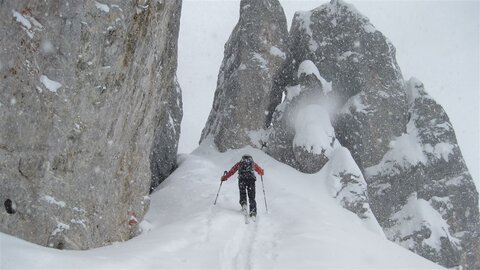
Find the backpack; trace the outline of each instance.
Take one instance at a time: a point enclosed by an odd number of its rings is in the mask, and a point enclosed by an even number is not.
[[[254,163],[253,158],[249,155],[244,155],[241,160],[240,162],[240,166],[238,171],[239,175],[239,178],[245,178],[254,179],[256,178],[253,169],[254,171]]]

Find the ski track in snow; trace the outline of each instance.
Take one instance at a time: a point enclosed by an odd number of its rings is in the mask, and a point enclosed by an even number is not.
[[[252,256],[258,233],[259,221],[258,217],[255,222],[251,220],[249,224],[243,224],[242,221],[244,218],[243,214],[239,209],[238,213],[238,217],[234,216],[234,222],[238,222],[239,225],[234,227],[234,230],[225,242],[224,246],[219,259],[220,260],[222,269],[253,269],[253,260]],[[209,237],[211,230],[211,225],[214,220],[215,211],[211,211],[207,219],[207,223],[206,238],[208,243],[210,237]]]
[[[206,221],[204,233],[205,237],[204,236],[204,241],[207,242],[210,240],[210,233],[212,225],[212,221],[214,217],[214,213],[213,208],[212,206],[209,210],[209,213]]]

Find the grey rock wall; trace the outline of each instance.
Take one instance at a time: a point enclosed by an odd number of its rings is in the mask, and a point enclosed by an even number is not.
[[[404,131],[407,120],[407,107],[405,87],[402,75],[395,59],[395,49],[383,34],[374,28],[368,19],[362,15],[352,6],[342,1],[333,0],[330,2],[310,11],[295,13],[290,32],[289,47],[292,55],[290,60],[285,67],[286,81],[295,82],[294,75],[300,63],[305,60],[310,60],[316,64],[321,76],[332,83],[332,95],[341,107],[334,121],[335,133],[341,144],[350,150],[355,160],[362,169],[377,163],[388,149],[388,144],[392,138],[399,135]]]
[[[296,131],[282,121],[296,105],[289,98],[289,91],[300,84],[298,73],[299,66],[308,59],[314,63],[321,77],[332,83],[332,90],[325,98],[335,107],[332,120],[336,138],[349,150],[368,183],[368,193],[364,197],[358,192],[359,204],[343,203],[344,207],[359,214],[357,207],[363,201],[368,201],[372,211],[388,238],[428,259],[447,267],[461,266],[465,269],[480,269],[478,195],[457,143],[452,125],[442,107],[426,94],[422,83],[417,80],[410,80],[407,87],[395,59],[395,49],[385,36],[373,27],[371,23],[352,6],[340,0],[334,0],[311,11],[295,13],[289,37],[289,55],[282,71],[282,79],[276,81],[276,87],[287,90],[286,98],[275,113],[267,152],[278,159],[302,171],[291,143]],[[352,173],[337,177],[341,183],[361,183]],[[311,156],[304,156],[303,164],[323,166],[324,161]],[[295,119],[294,126],[304,119]]]
[[[131,238],[138,232],[138,225],[149,206],[148,193],[153,181],[155,187],[174,166],[181,114],[181,98],[179,88],[175,86],[176,57],[181,1],[155,1],[147,5],[142,1],[4,1],[0,3],[0,101],[0,199],[2,203],[8,199],[14,202],[16,212],[9,215],[3,208],[0,212],[0,230],[38,244],[63,249],[88,249]]]
[[[423,83],[413,78],[408,81],[408,88],[410,108],[409,113],[410,118],[406,132],[394,140],[389,150],[379,164],[366,168],[365,173],[368,182],[372,208],[380,223],[385,229],[388,238],[429,259],[449,268],[461,265],[466,269],[480,269],[479,236],[479,222],[478,193],[466,166],[456,139],[454,129],[442,107],[431,98],[424,89]]]
[[[151,191],[152,191],[176,169],[177,165],[177,158],[176,158],[180,133],[180,127],[183,114],[183,106],[181,96],[182,91],[176,77],[175,77],[174,81],[170,82],[170,85],[165,85],[165,89],[169,91],[163,91],[160,105],[157,110],[157,118],[155,121],[160,128],[155,129],[153,144],[151,148],[150,159],[150,167],[152,176]],[[177,48],[173,43],[169,48]],[[177,39],[171,38],[171,42],[175,42]],[[169,53],[165,55],[173,55]]]
[[[257,136],[252,135],[260,133],[269,126],[274,108],[281,102],[281,92],[273,91],[273,83],[286,58],[287,40],[288,36],[286,20],[283,9],[277,0],[242,0],[240,4],[240,18],[225,46],[224,58],[220,70],[212,109],[206,124],[202,132],[201,142],[210,136],[219,150],[223,152],[229,149],[240,148],[247,145],[258,146]]]

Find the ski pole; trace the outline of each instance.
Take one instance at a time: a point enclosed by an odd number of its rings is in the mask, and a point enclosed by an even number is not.
[[[223,183],[223,181],[221,181],[219,188],[217,193],[216,198],[214,202],[214,205],[216,205],[216,204],[220,190]]]
[[[223,183],[223,181],[221,181],[218,191],[216,197],[214,204],[215,206],[216,204],[220,190]],[[227,171],[224,171],[224,175],[226,175]]]
[[[263,190],[264,197],[266,210],[268,214],[267,200],[266,199],[264,184],[263,181],[263,176],[261,175],[262,186]]]

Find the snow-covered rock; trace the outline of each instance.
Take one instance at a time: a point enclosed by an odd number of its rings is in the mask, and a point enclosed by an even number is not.
[[[455,133],[448,117],[442,107],[433,100],[426,92],[423,83],[413,77],[407,83],[410,108],[409,113],[410,120],[406,132],[392,141],[389,150],[378,164],[364,169],[367,178],[372,208],[379,222],[385,229],[387,235],[390,239],[423,256],[449,268],[460,265],[467,269],[480,269],[480,260],[478,251],[480,226],[479,221],[478,194],[464,161],[456,139]]]
[[[108,0],[96,1],[35,1],[20,0],[2,2],[0,10],[1,77],[0,94],[0,203],[11,199],[17,213],[10,214],[0,210],[0,231],[49,247],[72,249],[87,249],[129,239],[138,233],[138,223],[142,220],[149,205],[148,194],[152,183],[157,186],[175,167],[177,146],[181,116],[181,94],[175,82],[177,46],[181,1],[151,1],[137,12],[137,7],[129,2]]]
[[[276,159],[302,171],[308,173],[314,173],[319,171],[327,162],[334,149],[340,145],[335,136],[335,133],[330,120],[330,114],[328,109],[327,102],[323,89],[322,81],[326,81],[319,75],[319,71],[311,61],[306,60],[301,64],[297,74],[299,78],[298,81],[300,84],[286,88],[286,97],[282,103],[276,108],[273,117],[272,125],[269,131],[269,137],[266,152]]]
[[[202,132],[201,141],[203,141],[208,137],[213,137],[216,146],[222,151],[229,149],[242,147],[246,145],[258,146],[259,142],[252,141],[251,132],[258,132],[269,126],[273,111],[280,102],[282,93],[273,89],[274,81],[283,65],[286,55],[288,34],[286,20],[283,9],[277,0],[242,0],[240,4],[240,18],[225,46],[224,59],[219,73],[213,106],[206,124]]]
[[[372,211],[369,202],[367,184],[360,169],[353,159],[348,149],[344,147],[337,147],[327,163],[322,169],[319,174],[321,178],[325,181],[328,188],[327,189],[331,196],[338,200],[343,207],[356,214],[365,224],[371,231],[385,237],[382,229]]]
[[[329,134],[330,126],[317,122],[317,130],[308,127],[312,122],[310,117],[293,117],[303,110],[312,112],[311,101],[294,104],[308,93],[301,87],[301,81],[308,77],[312,81],[319,80],[331,82],[331,91],[323,91],[328,104],[336,104],[331,116],[335,138],[349,150],[368,183],[368,200],[372,211],[389,238],[427,258],[448,267],[462,266],[468,269],[477,269],[480,260],[478,250],[479,233],[478,194],[461,155],[452,126],[441,106],[426,94],[421,83],[416,80],[409,81],[407,87],[395,59],[395,49],[385,36],[374,27],[367,18],[352,6],[340,0],[334,0],[310,11],[296,13],[291,27],[287,60],[282,71],[282,79],[276,81],[278,88],[286,90],[286,97],[283,103],[277,107],[269,136],[268,153],[279,160],[305,172],[318,169],[310,164],[323,165],[328,159],[319,160],[316,155],[302,156],[301,164],[308,164],[308,170],[299,166],[299,155],[295,155],[291,142],[300,129],[314,136],[300,136],[295,140],[315,153],[312,141],[321,142],[325,134]],[[409,213],[415,206],[423,211]],[[439,216],[445,222],[435,222]],[[435,217],[433,221],[427,217]]]
[[[289,46],[291,54],[283,72],[286,78],[282,83],[292,85],[297,83],[296,74],[303,69],[301,63],[305,60],[311,60],[320,72],[320,76],[332,83],[332,91],[329,95],[334,96],[340,107],[333,123],[337,139],[351,151],[354,158],[362,169],[377,163],[387,151],[391,138],[400,135],[404,130],[407,119],[407,106],[405,86],[400,70],[395,59],[395,49],[383,34],[373,27],[368,18],[364,16],[352,6],[340,0],[334,0],[310,11],[296,12],[293,20],[289,38]]]

